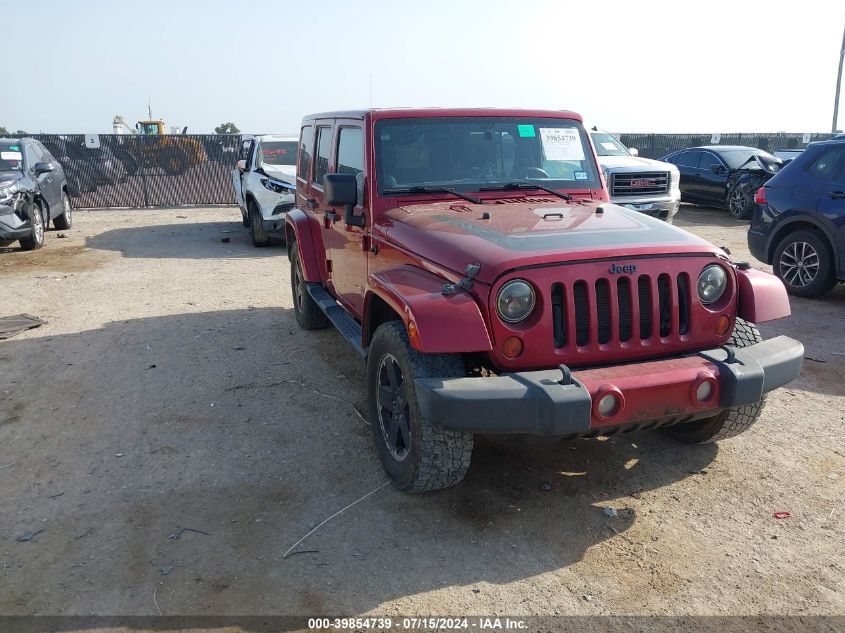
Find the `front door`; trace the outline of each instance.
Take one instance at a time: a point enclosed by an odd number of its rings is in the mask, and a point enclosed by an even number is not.
[[[49,207],[49,219],[55,218],[63,213],[62,192],[59,172],[55,171],[36,174],[34,168],[37,163],[50,162],[37,143],[30,143],[25,146],[24,151],[26,165],[32,179],[37,181],[41,195]]]
[[[360,227],[346,224],[344,220],[345,209],[341,207],[329,207],[323,200],[323,231],[330,271],[329,277],[333,290],[340,301],[358,318],[362,313],[367,271],[366,237],[369,226]],[[363,214],[370,220],[364,188],[365,182],[364,137],[360,121],[347,121],[339,120],[336,124],[333,143],[330,154],[333,160],[323,161],[320,153],[329,152],[329,146],[323,143],[323,128],[318,139],[317,169],[321,184],[323,173],[342,173],[354,175],[357,181],[358,197],[353,211],[356,216]],[[327,165],[327,172],[321,172],[321,165]],[[330,129],[325,127],[327,136]],[[319,181],[315,173],[315,182]]]
[[[234,192],[237,204],[243,209],[246,209],[246,205],[243,190],[243,181],[246,170],[242,173],[236,165],[232,172]],[[254,143],[254,139],[247,139],[242,142],[238,152],[237,159],[238,161],[242,160],[246,161],[248,170],[251,153]]]
[[[725,200],[728,175],[728,169],[715,153],[705,151],[701,153],[699,164],[698,178],[700,194],[702,198],[715,202],[723,203]]]
[[[829,172],[835,174],[822,186],[817,205],[817,210],[825,225],[832,233],[832,247],[837,250],[835,260],[839,261],[839,270],[836,277],[842,278],[845,274],[845,148],[840,146],[829,151],[816,161],[810,168],[816,177],[820,173],[819,164],[826,160],[828,163],[837,165]]]

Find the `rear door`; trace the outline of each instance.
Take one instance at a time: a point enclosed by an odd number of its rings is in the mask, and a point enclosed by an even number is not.
[[[698,197],[697,188],[697,182],[698,164],[700,152],[696,150],[686,150],[676,155],[673,160],[674,164],[678,167],[680,174],[680,181],[679,186],[684,200],[694,200]]]
[[[807,172],[812,176],[822,182],[817,204],[817,211],[825,227],[831,234],[833,238],[833,247],[837,250],[839,265],[838,277],[842,278],[845,274],[845,144],[829,149],[807,167]]]

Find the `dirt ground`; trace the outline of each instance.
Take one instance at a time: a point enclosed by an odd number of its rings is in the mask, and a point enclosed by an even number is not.
[[[50,231],[45,249],[32,253],[0,248],[0,314],[37,314],[49,323],[0,344],[0,614],[346,614],[845,614],[845,289],[844,285],[820,301],[793,299],[793,317],[761,326],[764,337],[785,333],[804,341],[807,358],[802,378],[770,396],[762,420],[747,434],[717,445],[681,446],[655,432],[596,440],[519,443],[482,439],[477,443],[467,480],[452,490],[410,497],[387,486],[367,429],[353,407],[365,412],[363,365],[335,331],[299,332],[294,320],[285,247],[253,249],[235,208],[142,211],[79,211],[66,238]],[[720,211],[684,208],[676,222],[748,260],[744,225]],[[376,492],[324,525],[297,547],[302,552],[285,559],[285,552],[319,522],[377,488]],[[602,513],[603,506],[620,510],[614,519]],[[791,519],[774,519],[777,511],[790,511]]]

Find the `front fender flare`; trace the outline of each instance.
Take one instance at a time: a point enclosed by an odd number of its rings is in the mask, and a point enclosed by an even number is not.
[[[321,282],[319,268],[314,250],[311,232],[311,224],[308,214],[300,209],[296,208],[286,214],[285,234],[287,239],[289,260],[291,256],[291,245],[294,240],[298,245],[298,251],[304,277],[307,282]]]
[[[402,319],[408,331],[411,344],[417,350],[426,353],[453,353],[486,352],[492,350],[492,343],[481,310],[473,297],[464,291],[446,296],[440,292],[446,280],[427,271],[408,265],[401,265],[396,267],[369,274],[369,288],[365,297],[363,324],[363,344],[366,348],[370,343],[370,324],[372,300],[377,296],[387,303]]]
[[[752,323],[759,323],[786,317],[791,314],[789,299],[784,285],[776,276],[759,270],[749,268],[745,270],[737,269],[738,297],[738,307],[737,312],[739,317]]]

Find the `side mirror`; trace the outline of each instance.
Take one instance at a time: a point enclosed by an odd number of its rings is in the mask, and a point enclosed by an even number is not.
[[[365,223],[365,218],[364,214],[356,216],[353,212],[354,207],[357,202],[357,180],[355,176],[351,174],[341,174],[336,173],[323,175],[323,186],[326,204],[329,206],[339,206],[343,205],[345,208],[344,219],[345,223],[349,225],[363,227]]]
[[[34,173],[38,175],[55,171],[55,167],[51,163],[45,162],[38,162],[33,165],[33,169]]]
[[[630,155],[635,156],[635,157],[639,155],[638,149],[636,148],[628,148]]]
[[[244,172],[246,168],[246,160],[242,159],[238,160],[236,164],[237,168],[240,172]]]

